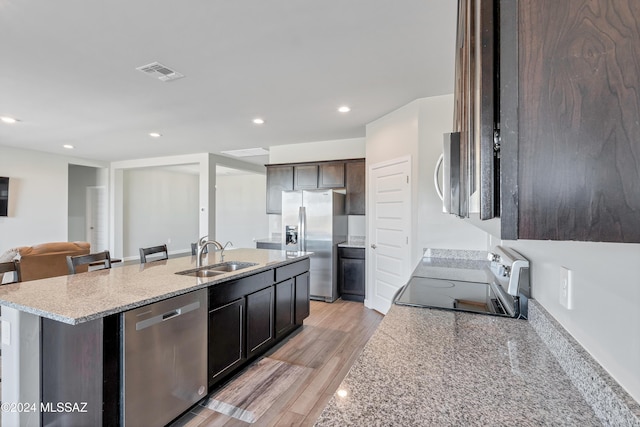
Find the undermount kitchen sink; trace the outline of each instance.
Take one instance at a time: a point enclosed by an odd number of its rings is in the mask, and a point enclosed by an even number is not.
[[[240,270],[257,265],[257,263],[229,261],[226,262],[210,265],[188,270],[177,272],[176,274],[198,277],[214,277],[223,274]]]

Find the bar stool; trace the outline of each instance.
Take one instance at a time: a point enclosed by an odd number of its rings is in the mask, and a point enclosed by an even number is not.
[[[22,280],[21,275],[20,264],[21,263],[17,260],[12,261],[0,263],[0,283],[7,284],[21,282]],[[2,280],[5,273],[9,273],[14,272],[14,280],[6,283],[2,283]]]
[[[90,267],[101,266],[103,267],[99,269],[107,269],[111,268],[111,260],[109,250],[104,251],[85,255],[73,256],[66,256],[68,270],[70,275],[78,273],[78,267],[85,266]]]
[[[149,261],[157,261],[164,260],[168,259],[168,250],[166,244],[145,248],[139,248],[140,258],[140,263],[143,264]],[[154,258],[147,261],[147,256],[152,255],[157,254],[163,254]]]

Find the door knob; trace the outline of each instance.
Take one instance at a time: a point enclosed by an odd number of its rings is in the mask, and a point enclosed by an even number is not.
[[[371,248],[374,249],[378,248],[377,247],[377,245],[375,244],[371,244]]]

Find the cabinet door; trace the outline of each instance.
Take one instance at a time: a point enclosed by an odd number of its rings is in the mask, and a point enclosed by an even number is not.
[[[302,165],[294,166],[294,190],[313,189],[318,189],[318,164],[313,165]]]
[[[246,296],[247,312],[247,358],[254,356],[268,346],[274,341],[274,324],[273,320],[274,306],[274,287],[272,286]]]
[[[266,213],[271,214],[281,214],[282,196],[282,191],[288,191],[293,190],[293,166],[267,166],[267,177],[266,184],[267,188],[266,201],[267,199]]]
[[[244,354],[244,334],[245,300],[241,298],[230,303],[216,308],[209,312],[209,353],[208,357],[209,369],[209,385],[211,385],[225,374],[231,371],[243,363],[245,359]]]
[[[345,162],[332,162],[330,163],[322,163],[319,165],[318,188],[345,188]]]
[[[517,2],[519,14],[518,49],[518,153],[517,185],[518,203],[517,233],[511,233],[508,238],[543,240],[562,240],[640,243],[640,144],[638,83],[640,79],[640,13],[637,0],[589,2],[570,0],[549,2],[527,0]]]
[[[295,323],[298,325],[302,324],[304,319],[310,315],[310,292],[309,271],[295,277]]]
[[[365,259],[347,258],[339,257],[338,265],[339,263],[339,281],[340,291],[343,299],[351,300],[364,301],[365,287]]]
[[[364,161],[357,161],[355,162],[347,162],[345,166],[346,172],[346,202],[345,209],[347,215],[365,215],[365,178],[366,170]]]
[[[282,282],[275,285],[275,334],[277,340],[279,338],[294,326],[294,304],[295,300],[294,293],[294,278]]]

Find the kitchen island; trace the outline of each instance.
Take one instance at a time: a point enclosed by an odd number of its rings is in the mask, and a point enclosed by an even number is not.
[[[204,325],[205,334],[201,340],[209,354],[209,368],[198,394],[206,394],[208,388],[245,365],[299,327],[308,313],[308,283],[309,253],[248,249],[231,249],[223,252],[212,252],[203,258],[203,266],[232,262],[243,263],[241,270],[218,273],[209,277],[196,277],[179,273],[195,269],[195,257],[186,257],[2,286],[0,290],[0,303],[2,307],[2,362],[3,374],[2,389],[3,405],[12,404],[15,410],[2,412],[2,425],[37,425],[61,422],[68,424],[117,425],[124,420],[124,401],[120,397],[129,379],[123,374],[126,358],[124,354],[125,314],[144,307],[205,291],[201,309],[209,311],[209,327]],[[240,317],[233,315],[234,324],[226,326],[219,323],[229,318],[225,308],[233,305],[240,308]],[[183,350],[167,342],[161,356],[166,358]],[[223,362],[233,352],[233,365],[213,372],[211,367]],[[163,317],[162,322],[182,314],[179,309]],[[226,347],[235,341],[241,348],[230,351]],[[56,412],[59,402],[71,404]],[[177,369],[168,362],[165,370]],[[185,313],[194,309],[191,305],[183,309]],[[156,384],[144,384],[151,391]],[[146,327],[136,324],[134,330]],[[181,388],[175,394],[186,393]],[[51,406],[42,407],[41,402]]]

